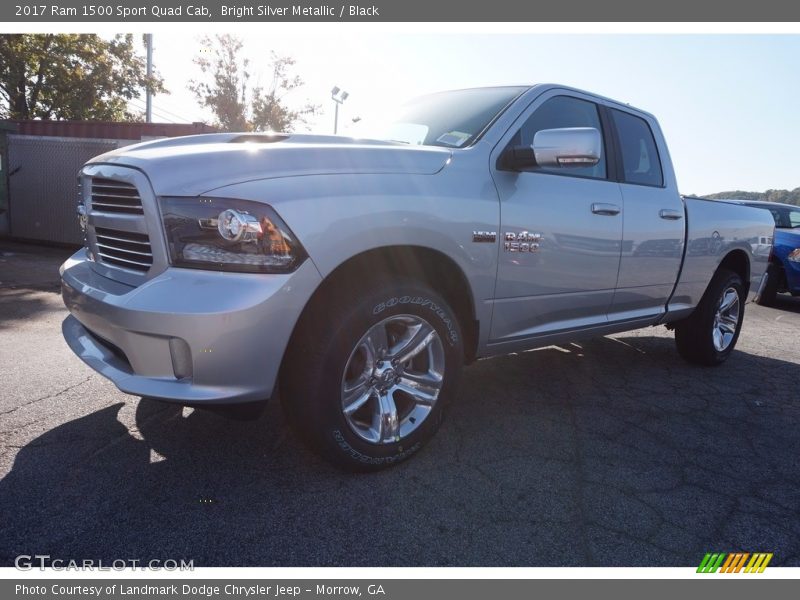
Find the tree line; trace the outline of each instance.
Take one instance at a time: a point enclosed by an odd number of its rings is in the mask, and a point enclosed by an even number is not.
[[[790,190],[783,190],[771,189],[764,192],[752,192],[737,190],[734,191],[720,192],[703,196],[704,198],[715,199],[735,199],[776,202],[800,206],[800,187]]]
[[[0,34],[0,119],[24,119],[118,121],[144,121],[145,113],[131,109],[130,101],[144,97],[148,88],[154,95],[170,93],[156,70],[148,77],[144,55],[144,38],[137,41],[132,34],[120,34],[107,39],[93,34]],[[202,37],[201,46],[205,52],[193,59],[201,74],[187,85],[200,104],[213,115],[212,124],[224,131],[288,131],[306,123],[306,118],[320,111],[318,105],[291,98],[305,83],[294,71],[295,62],[292,57],[271,53],[267,68],[269,76],[265,85],[251,85],[250,63],[244,55],[243,41],[235,36],[226,34]]]

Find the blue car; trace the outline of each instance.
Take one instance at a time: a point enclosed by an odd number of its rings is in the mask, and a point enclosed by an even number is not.
[[[738,201],[737,203],[768,210],[772,213],[776,225],[768,272],[768,281],[761,294],[758,303],[764,305],[770,305],[774,303],[777,294],[787,292],[794,296],[800,296],[800,207],[781,203],[757,201]]]

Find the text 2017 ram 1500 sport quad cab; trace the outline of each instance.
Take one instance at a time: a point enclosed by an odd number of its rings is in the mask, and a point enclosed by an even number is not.
[[[279,394],[289,419],[311,446],[333,463],[355,470],[378,469],[410,457],[434,434],[455,391],[462,365],[476,358],[655,325],[674,327],[678,352],[692,363],[722,364],[737,343],[747,298],[762,285],[768,256],[753,252],[753,243],[773,234],[774,222],[766,210],[680,197],[663,133],[653,115],[603,97],[557,85],[470,89],[433,94],[410,103],[378,140],[291,134],[214,134],[142,143],[98,156],[83,168],[80,212],[87,245],[62,265],[63,298],[72,315],[63,322],[64,338],[79,357],[127,393],[198,406],[255,403]]]

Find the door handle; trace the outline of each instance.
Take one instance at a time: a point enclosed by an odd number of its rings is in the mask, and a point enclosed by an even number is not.
[[[675,210],[671,209],[662,209],[659,213],[660,218],[668,220],[679,220],[683,218],[683,214],[682,211]]]
[[[620,213],[622,211],[618,205],[605,203],[592,203],[591,208],[592,212],[595,214],[607,216],[614,216]]]

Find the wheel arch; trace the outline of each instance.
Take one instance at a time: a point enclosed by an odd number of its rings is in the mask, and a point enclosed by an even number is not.
[[[736,273],[741,277],[745,290],[745,295],[749,291],[750,283],[750,270],[751,268],[749,255],[743,249],[737,248],[728,252],[718,266],[717,271],[721,269],[727,269]]]
[[[477,319],[474,295],[463,269],[450,257],[438,250],[424,246],[408,245],[391,245],[371,249],[352,256],[343,261],[325,277],[306,303],[294,328],[289,344],[291,345],[305,318],[314,311],[316,305],[329,299],[331,294],[343,294],[350,287],[362,285],[371,280],[377,280],[384,277],[410,277],[418,279],[428,285],[446,300],[457,315],[463,338],[464,359],[467,364],[476,357],[479,335],[479,323]]]

